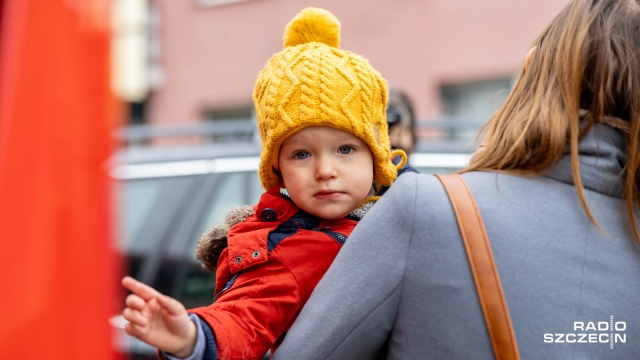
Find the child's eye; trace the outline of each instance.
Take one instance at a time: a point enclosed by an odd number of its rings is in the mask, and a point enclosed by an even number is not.
[[[294,154],[294,158],[301,160],[308,158],[311,155],[307,152],[302,151]]]
[[[350,146],[341,146],[339,149],[339,153],[342,154],[347,154],[351,153],[354,149]]]

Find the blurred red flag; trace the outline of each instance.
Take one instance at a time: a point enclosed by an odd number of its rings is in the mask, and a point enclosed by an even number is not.
[[[7,0],[0,2],[2,18],[0,25],[0,233],[2,244],[0,251],[0,357],[11,359],[114,359],[108,318],[116,313],[118,300],[115,259],[111,246],[110,184],[107,175],[106,163],[111,150],[110,130],[115,125],[116,107],[109,90],[109,53],[110,43],[109,0]]]

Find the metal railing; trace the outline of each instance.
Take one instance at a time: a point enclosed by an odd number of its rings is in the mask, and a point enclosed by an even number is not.
[[[203,142],[251,141],[256,139],[257,130],[254,119],[246,119],[237,120],[233,119],[231,120],[226,120],[204,121],[196,123],[171,124],[163,125],[130,125],[119,128],[114,134],[114,138],[125,146],[136,145],[143,145],[152,140],[176,138],[192,138],[197,137]]]
[[[236,119],[205,121],[194,123],[171,124],[161,125],[130,125],[118,128],[112,136],[123,146],[143,146],[155,141],[178,139],[187,139],[189,143],[254,142],[258,142],[256,120],[251,118],[245,119]],[[435,119],[416,121],[417,138],[416,151],[452,151],[465,152],[464,147],[472,146],[477,142],[473,140],[473,136],[480,129],[481,123],[478,119],[466,118],[451,118],[444,117]]]

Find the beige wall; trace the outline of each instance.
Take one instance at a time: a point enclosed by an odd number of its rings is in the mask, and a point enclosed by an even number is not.
[[[391,87],[403,89],[414,101],[418,119],[427,120],[441,115],[439,86],[444,83],[472,81],[495,77],[516,75],[533,40],[568,0],[279,0],[254,0],[217,6],[202,6],[195,0],[155,0],[161,15],[160,37],[162,50],[160,61],[165,75],[163,83],[154,91],[149,110],[149,121],[153,123],[195,122],[201,120],[201,111],[206,108],[226,108],[251,104],[251,97],[255,76],[272,54],[281,50],[284,25],[301,9],[308,6],[324,7],[334,13],[342,23],[342,48],[364,55],[387,79]]]

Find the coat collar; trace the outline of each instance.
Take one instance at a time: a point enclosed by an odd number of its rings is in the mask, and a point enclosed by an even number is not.
[[[623,172],[627,162],[627,157],[625,153],[625,140],[622,132],[605,124],[595,124],[586,136],[580,141],[578,148],[581,178],[585,189],[587,189],[608,195],[622,198],[625,178]],[[545,174],[545,176],[573,185],[570,151],[568,147],[564,155]]]

